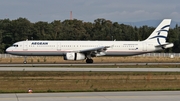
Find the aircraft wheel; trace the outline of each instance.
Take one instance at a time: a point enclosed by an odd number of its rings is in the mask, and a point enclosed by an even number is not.
[[[93,59],[86,59],[86,63],[93,63]]]
[[[26,61],[22,62],[25,64],[28,62]]]
[[[27,56],[24,56],[24,62],[22,63],[26,64],[28,62],[26,60]]]

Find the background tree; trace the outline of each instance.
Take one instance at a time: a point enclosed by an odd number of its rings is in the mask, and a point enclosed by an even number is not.
[[[19,18],[16,20],[12,20],[11,25],[12,25],[11,28],[12,35],[13,41],[25,40],[29,38],[27,37],[33,35],[31,33],[31,29],[32,25],[30,21],[25,18]]]
[[[34,28],[33,33],[33,38],[36,40],[48,40],[53,39],[51,37],[52,31],[52,27],[48,22],[44,22],[41,21],[37,22],[34,24],[34,26],[33,30]]]
[[[0,21],[0,52],[3,53],[5,52],[5,49],[14,43],[18,41],[27,40],[25,39],[34,40],[118,40],[123,41],[136,40],[144,40],[152,33],[155,28],[153,27],[149,27],[146,25],[139,27],[129,25],[121,24],[117,23],[119,22],[112,22],[112,21],[101,18],[96,19],[93,23],[89,22],[84,22],[81,20],[73,19],[75,20],[65,20],[61,22],[60,20],[55,20],[51,23],[40,21],[33,23],[31,23],[28,19],[19,17],[21,18],[19,18],[14,20],[5,19]],[[160,52],[174,52],[179,53],[180,51],[180,28],[177,24],[176,27],[169,30],[168,38],[167,41],[170,42],[174,43],[174,47]]]
[[[62,32],[62,25],[60,20],[56,20],[50,23],[52,28],[51,39],[57,40],[61,40],[62,38],[61,34]]]

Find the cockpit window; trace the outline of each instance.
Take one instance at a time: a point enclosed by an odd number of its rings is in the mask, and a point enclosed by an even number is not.
[[[13,47],[18,47],[18,45],[16,44],[14,44]]]

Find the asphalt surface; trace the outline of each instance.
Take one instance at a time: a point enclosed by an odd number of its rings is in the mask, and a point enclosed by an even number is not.
[[[47,66],[52,67],[67,66],[119,66],[134,65],[180,65],[180,63],[97,63],[89,64],[83,63],[85,64],[80,64],[76,63],[78,64],[0,64],[0,67],[46,67]]]
[[[76,67],[72,68],[66,68],[68,67],[64,68],[50,67],[0,67],[0,71],[78,71],[82,72],[85,71],[83,72],[87,71],[85,72],[94,71],[96,72],[101,71],[101,72],[109,71],[116,72],[114,71],[118,72],[116,71],[121,72],[180,72],[180,68],[74,68]]]
[[[0,64],[0,71],[111,71],[128,72],[180,72],[180,68],[123,68],[124,65],[168,65],[180,65],[180,63],[114,63],[105,63],[107,64],[101,63],[103,64]],[[109,66],[115,65],[118,68],[93,68],[93,66]],[[84,66],[91,66],[87,68],[81,68]],[[75,66],[76,67],[71,67],[71,66]],[[80,68],[77,66],[81,66]],[[122,68],[119,68],[120,67]]]
[[[141,91],[137,92],[136,91],[132,92],[81,92],[75,93],[77,92],[71,93],[30,93],[32,94],[26,93],[8,94],[0,94],[0,101],[179,101],[180,97],[180,91]]]

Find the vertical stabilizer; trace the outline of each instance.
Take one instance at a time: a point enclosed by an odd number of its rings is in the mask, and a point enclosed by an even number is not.
[[[152,33],[145,41],[149,42],[153,42],[153,43],[157,42],[157,45],[161,45],[166,43],[166,40],[168,33],[170,27],[171,19],[164,19]]]

